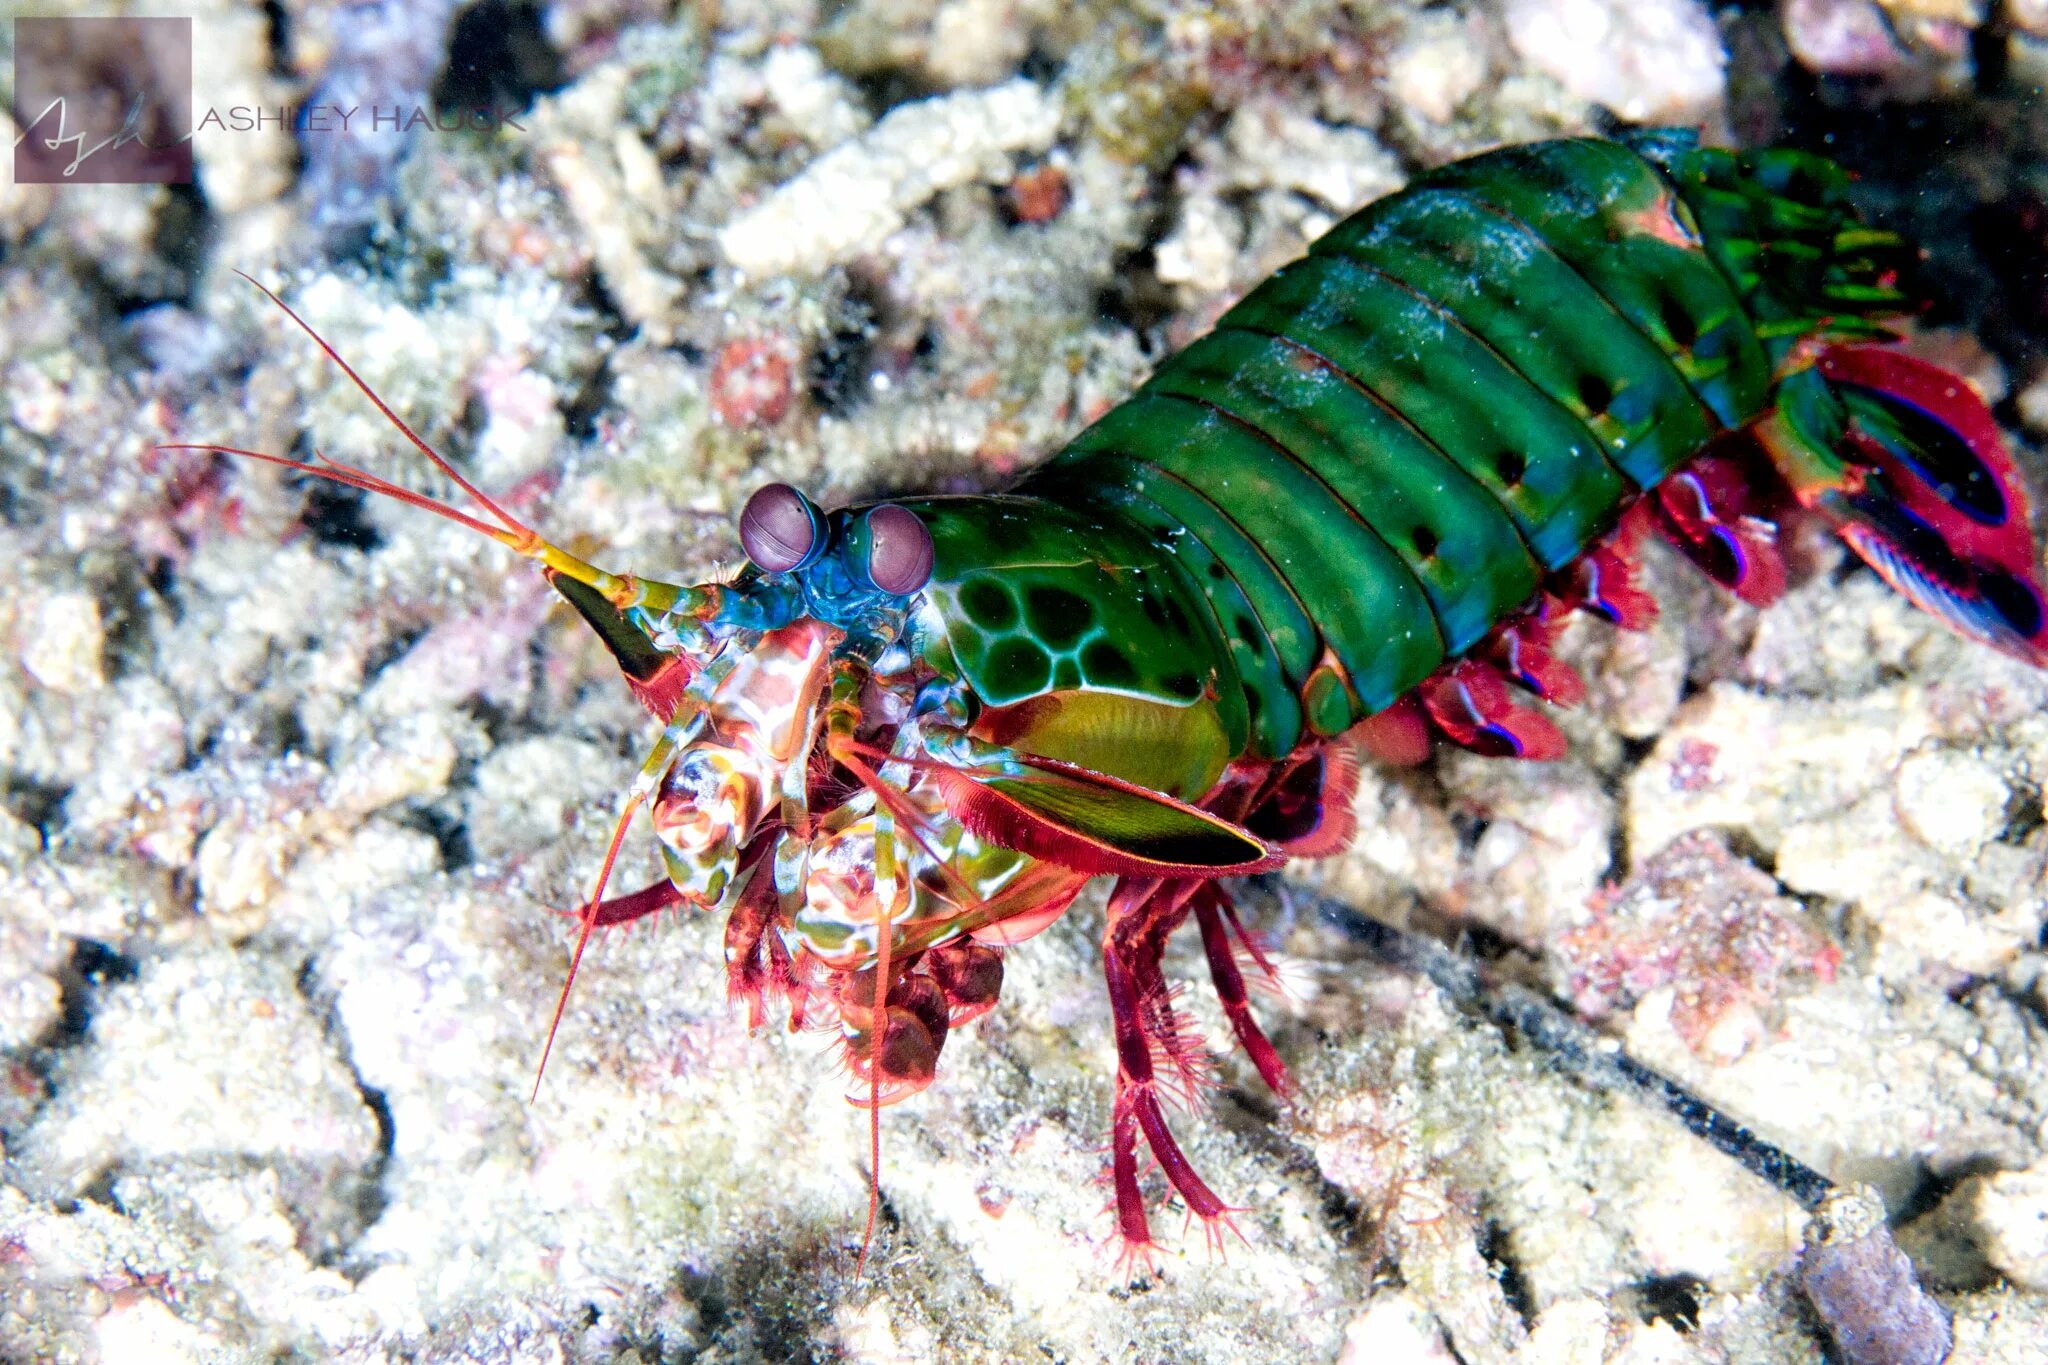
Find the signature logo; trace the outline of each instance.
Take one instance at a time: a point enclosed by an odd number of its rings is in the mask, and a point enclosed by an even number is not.
[[[247,132],[332,137],[389,143],[417,133],[525,133],[521,111],[515,107],[431,108],[424,104],[350,104],[316,99],[306,103],[194,107],[191,18],[30,18],[15,19],[14,173],[17,184],[191,184],[194,178],[194,140]]]
[[[18,184],[189,184],[193,179],[192,19],[186,18],[86,18],[24,17],[15,19],[13,173]]]
[[[189,133],[158,148],[145,137],[146,100],[139,95],[133,99],[119,128],[111,135],[94,140],[89,130],[70,131],[67,104],[64,96],[55,97],[20,133],[15,140],[16,150],[33,138],[40,150],[56,154],[69,147],[72,153],[57,172],[62,179],[71,180],[88,159],[103,152],[117,152],[131,145],[152,151],[164,150],[190,139]],[[53,121],[55,129],[47,136],[41,136],[42,130]]]

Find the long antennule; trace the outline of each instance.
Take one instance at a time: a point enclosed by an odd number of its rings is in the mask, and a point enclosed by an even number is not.
[[[457,469],[422,438],[400,417],[323,337],[273,291],[238,268],[235,273],[255,287],[300,327],[368,400],[439,470],[515,535],[524,537],[528,544],[544,543],[539,534],[500,507],[495,501],[467,480]]]
[[[493,526],[478,518],[353,466],[341,464],[316,453],[317,466],[279,456],[219,444],[173,443],[157,447],[164,450],[197,450],[257,460],[392,498],[443,517],[485,535],[524,556],[538,560],[553,572],[596,589],[620,609],[639,605],[664,611],[687,599],[692,591],[610,573],[572,556],[526,525],[467,479],[451,463],[415,432],[323,337],[272,290],[239,269],[236,273],[260,291],[305,333],[369,401],[436,468],[501,525]]]
[[[519,551],[527,542],[520,532],[492,525],[424,494],[418,493],[364,470],[335,461],[318,451],[313,452],[317,466],[269,453],[216,444],[181,443],[158,446],[165,450],[194,450],[230,455],[262,462],[395,499],[455,522]]]

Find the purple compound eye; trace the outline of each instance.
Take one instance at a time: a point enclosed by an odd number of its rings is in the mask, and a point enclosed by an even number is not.
[[[806,567],[821,555],[827,543],[823,515],[799,490],[787,484],[771,483],[751,494],[737,521],[742,548],[752,563],[767,573],[787,573]]]
[[[921,590],[931,579],[934,565],[934,547],[930,532],[913,512],[894,504],[883,504],[865,511],[858,524],[855,561],[875,589],[894,595],[907,596]]]

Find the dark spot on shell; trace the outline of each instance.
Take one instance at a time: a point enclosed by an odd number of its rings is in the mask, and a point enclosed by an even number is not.
[[[1018,616],[1015,600],[1001,584],[989,577],[977,577],[968,581],[960,592],[960,603],[967,616],[978,625],[990,631],[1005,631],[1016,624]]]
[[[1440,544],[1439,536],[1430,528],[1425,526],[1417,526],[1412,533],[1412,540],[1417,554],[1424,559],[1434,557]]]
[[[1188,614],[1178,594],[1166,597],[1164,604],[1169,629],[1179,636],[1185,638],[1191,638],[1197,633],[1195,624]]]
[[[996,550],[1008,554],[1019,553],[1029,548],[1032,538],[1030,525],[1026,517],[1008,511],[999,513],[988,522],[985,533],[989,545]]]
[[[1673,343],[1681,350],[1689,349],[1697,342],[1699,335],[1696,321],[1675,296],[1666,294],[1660,302],[1660,321]]]
[[[1527,459],[1517,451],[1503,451],[1496,458],[1495,464],[1498,474],[1505,486],[1511,489],[1520,485],[1527,471]]]
[[[1603,376],[1585,372],[1579,376],[1577,387],[1579,400],[1590,416],[1596,417],[1605,416],[1614,398],[1614,388]]]
[[[1048,656],[1032,641],[1019,637],[1010,637],[996,643],[989,653],[986,670],[989,689],[997,698],[1010,699],[1037,694],[1046,689],[1051,671]]]
[[[1092,628],[1095,618],[1094,607],[1088,600],[1066,589],[1046,584],[1033,584],[1025,589],[1025,607],[1031,630],[1038,638],[1057,649],[1070,649]]]
[[[1180,671],[1164,676],[1161,680],[1162,689],[1170,696],[1192,700],[1200,696],[1202,690],[1200,682],[1193,674],[1185,671]]]
[[[1137,672],[1130,660],[1118,646],[1108,640],[1098,639],[1086,647],[1081,656],[1081,663],[1090,681],[1101,686],[1116,688],[1129,688],[1137,682]]]

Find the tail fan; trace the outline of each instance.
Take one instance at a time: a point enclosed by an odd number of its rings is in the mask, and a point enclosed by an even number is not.
[[[1827,518],[1850,547],[1898,591],[1963,634],[2037,666],[2048,665],[2048,622],[2027,493],[1994,416],[1959,376],[1904,353],[1874,346],[1837,346],[1824,351],[1815,368],[1836,410],[1826,413],[1809,393],[1794,421],[1771,425],[1760,433],[1782,466],[1799,466],[1791,481],[1801,500]],[[1816,479],[1815,437],[1824,438],[1840,472]],[[1807,450],[1787,451],[1786,435]]]

